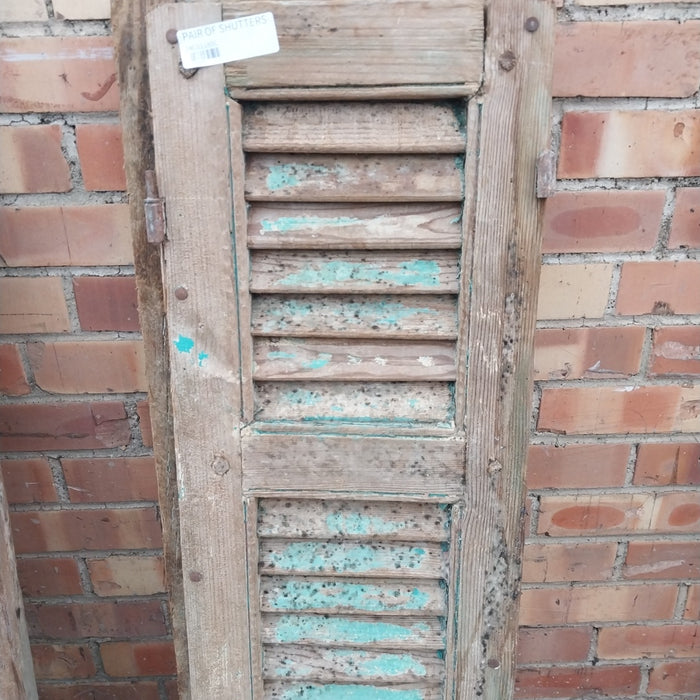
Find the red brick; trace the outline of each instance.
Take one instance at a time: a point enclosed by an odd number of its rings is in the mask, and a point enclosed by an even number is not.
[[[52,502],[58,500],[50,466],[47,460],[42,458],[22,460],[4,460],[0,463],[7,499],[10,504],[21,504],[41,502]]]
[[[587,666],[578,668],[522,669],[516,673],[514,698],[523,699],[558,698],[608,697],[614,695],[635,695],[639,689],[641,678],[641,670],[635,666],[591,667]],[[592,691],[595,695],[589,696],[586,691]]]
[[[56,37],[35,36],[22,38],[4,39],[0,41],[0,80],[4,86],[0,98],[0,110],[6,112],[78,112],[117,111],[119,104],[119,96],[112,38],[103,36]]]
[[[0,345],[0,394],[15,396],[25,395],[30,393],[31,389],[28,383],[17,345],[4,343]]]
[[[139,331],[139,326],[136,285],[134,277],[75,277],[73,283],[75,296],[81,328],[85,331]]]
[[[541,497],[538,533],[553,536],[559,536],[626,533],[649,529],[654,508],[654,495],[646,493],[628,493],[610,494],[600,493],[594,495],[584,494],[565,496],[558,495]]]
[[[542,265],[538,297],[537,319],[599,318],[603,316],[606,310],[613,271],[613,266],[609,264],[581,264],[551,265]]]
[[[150,595],[165,592],[163,561],[161,557],[151,556],[137,556],[133,555],[119,556],[115,555],[99,559],[88,559],[87,562],[94,591],[98,596],[117,596]]]
[[[692,21],[681,23],[673,21],[626,21],[622,22],[579,22],[556,25],[554,60],[553,96],[623,97],[638,96],[663,97],[687,97],[695,93],[700,82],[700,53],[696,50],[700,41],[700,22]]]
[[[133,256],[130,235],[128,206],[124,204],[105,204],[103,205],[6,208],[0,209],[0,254],[8,266],[77,266],[100,265],[127,265],[133,263]]]
[[[617,549],[616,543],[557,544],[549,542],[544,544],[526,544],[524,549],[522,578],[524,582],[594,581],[599,580],[606,580],[611,577]]]
[[[121,126],[117,124],[83,124],[76,127],[77,147],[85,186],[87,190],[108,191],[126,189]]]
[[[689,662],[668,662],[659,664],[651,670],[647,692],[667,694],[680,693],[693,693],[700,697],[700,664],[696,661]]]
[[[669,247],[674,248],[684,247],[695,248],[700,248],[700,187],[679,188],[676,193],[676,202],[671,227],[669,241]]]
[[[655,261],[653,262],[630,262],[623,264],[617,301],[617,313],[624,315],[632,315],[653,313],[667,315],[700,313],[700,261]]]
[[[584,622],[627,622],[639,620],[666,620],[672,617],[679,587],[669,584],[646,584],[640,585],[606,585],[586,587],[571,586],[541,589],[527,589],[522,592],[520,615],[521,626],[562,625]]]
[[[530,446],[528,454],[526,475],[527,485],[529,489],[558,488],[586,488],[608,486],[620,486],[624,485],[630,446],[625,444],[594,444],[592,445],[572,445],[558,446],[536,445]]]
[[[137,638],[147,636],[162,636],[166,634],[166,626],[161,607],[161,602],[157,600],[149,600],[141,602],[124,601],[69,603],[52,604],[46,603],[31,603],[27,605],[27,617],[30,635],[40,638],[70,640],[91,637]]]
[[[634,483],[641,485],[700,485],[700,445],[696,443],[661,443],[659,444],[643,444],[639,446],[635,468]]]
[[[659,110],[641,110],[635,111],[585,112],[566,112],[563,118],[558,178],[594,178],[687,177],[700,175],[700,110],[665,111]]]
[[[700,374],[700,327],[694,326],[683,326],[681,327],[668,327],[656,329],[653,335],[653,345],[650,372],[655,375],[672,374],[689,374],[696,375]]]
[[[129,423],[122,402],[69,402],[58,404],[28,404],[8,406],[0,406],[0,450],[11,451],[26,451],[72,449],[94,449],[115,447],[127,445],[131,439]]]
[[[17,558],[17,565],[18,578],[24,595],[30,597],[62,596],[83,594],[83,590],[77,562],[74,558],[51,557],[49,558]]]
[[[694,624],[676,625],[657,626],[629,625],[618,627],[605,627],[600,630],[598,644],[598,657],[608,659],[655,658],[678,658],[699,656],[700,652],[700,625]],[[640,614],[639,620],[649,619]]]
[[[543,253],[645,251],[652,249],[659,233],[666,195],[664,190],[640,190],[636,191],[612,190],[565,192],[556,193],[545,201],[543,227]]]
[[[677,432],[690,433],[700,431],[700,418],[698,407],[700,400],[700,387],[690,387],[677,384],[662,386],[574,387],[543,389],[537,430],[562,434],[647,434]]]
[[[92,341],[41,343],[31,343],[27,345],[29,359],[37,385],[45,391],[54,394],[145,392],[147,388],[146,384],[143,351],[143,343],[139,341],[120,340],[118,341]]]
[[[700,532],[700,491],[668,492],[658,494],[655,499],[651,523],[651,528],[656,531],[667,532],[686,532],[691,533]]]
[[[144,682],[76,683],[55,685],[39,684],[39,700],[160,700],[160,694],[157,683],[153,681],[142,681]]]
[[[31,647],[34,666],[35,675],[38,680],[58,679],[69,680],[92,677],[97,671],[89,647],[81,645],[64,645],[36,644]]]
[[[630,579],[695,579],[700,578],[700,547],[697,542],[641,541],[631,541],[629,545],[623,572],[624,577]]]
[[[635,374],[640,370],[641,354],[645,336],[645,328],[640,326],[619,327],[542,329],[537,329],[535,335],[534,380],[550,380],[590,378],[606,378],[626,376]]]
[[[53,0],[52,3],[56,19],[63,20],[79,20],[102,19],[109,19],[111,14],[109,0]]]
[[[106,673],[113,677],[121,677],[171,675],[176,673],[175,657],[173,643],[169,641],[154,641],[152,642],[120,642],[104,643],[100,645],[100,651]]]
[[[523,628],[519,629],[517,648],[517,662],[522,665],[527,664],[560,663],[583,661],[587,659],[592,637],[592,627],[579,627],[577,628],[545,628],[541,629]]]
[[[151,419],[148,401],[142,401],[137,404],[137,412],[139,417],[139,421],[143,444],[147,447],[153,447],[153,440]]]
[[[44,21],[48,18],[45,3],[41,0],[5,0],[0,6],[0,22],[21,22]]]
[[[11,334],[42,333],[62,333],[70,330],[70,323],[61,279],[57,277],[26,278],[13,277],[0,279],[0,297],[3,303],[0,309],[0,333]]]
[[[153,457],[133,457],[131,458],[108,458],[74,459],[63,458],[61,461],[71,501],[76,503],[129,501],[157,501],[158,495]]]
[[[62,131],[59,124],[45,125],[15,126],[0,126],[0,151],[4,155],[0,161],[0,193],[14,193],[67,192],[72,188],[69,167],[61,149]]]
[[[167,700],[180,700],[181,695],[179,692],[177,680],[173,678],[173,680],[166,681],[165,685],[166,695]]]
[[[161,547],[161,531],[155,508],[147,508],[41,511],[24,511],[11,514],[11,518],[15,549],[18,554],[48,552],[87,550],[151,549]]]
[[[684,618],[688,620],[697,621],[700,617],[700,584],[690,585],[689,587],[684,614]]]

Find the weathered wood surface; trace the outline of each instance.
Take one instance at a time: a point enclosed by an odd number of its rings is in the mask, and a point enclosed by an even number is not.
[[[251,201],[357,202],[440,202],[461,201],[463,194],[462,171],[463,164],[460,157],[451,155],[341,155],[337,156],[292,154],[250,154],[246,164],[246,198]]]
[[[312,424],[329,424],[339,429],[350,430],[353,426],[361,428],[366,433],[373,431],[384,433],[390,431],[395,434],[401,429],[426,431],[428,425],[442,426],[442,431],[454,428],[452,391],[449,383],[424,382],[416,383],[354,383],[320,382],[316,381],[312,383],[276,382],[256,382],[255,414],[257,421],[266,422],[265,429],[270,430],[279,422],[279,429],[287,429],[291,423],[298,423],[308,430]]]
[[[240,397],[238,345],[229,342],[236,334],[237,318],[231,249],[231,225],[230,166],[227,147],[228,129],[222,67],[211,67],[186,80],[178,69],[179,51],[166,40],[166,31],[211,23],[221,18],[219,4],[183,3],[159,7],[148,15],[149,67],[151,76],[159,76],[151,82],[156,164],[160,193],[167,200],[168,234],[163,249],[163,276],[167,302],[173,413],[176,440],[183,568],[189,652],[190,684],[192,698],[242,698],[251,696],[251,666],[247,609],[246,532],[242,494],[239,433]],[[192,183],[207,183],[192,197]],[[226,532],[226,537],[212,537],[215,532]],[[221,605],[230,598],[235,604]]]
[[[257,295],[253,300],[251,332],[257,336],[313,337],[394,338],[417,339],[455,339],[457,335],[456,296],[417,296],[389,295],[366,297],[361,296],[283,295]]]
[[[9,519],[9,510],[2,479],[0,475],[0,697],[4,700],[34,700],[38,698],[23,602],[17,575],[11,525]]]
[[[464,480],[464,445],[460,440],[427,438],[337,437],[323,437],[310,435],[252,434],[243,437],[244,473],[244,488],[249,491],[278,492],[290,491],[327,492],[356,492],[360,494],[399,494],[420,496],[424,498],[447,499],[458,497],[462,493]]]
[[[300,249],[457,249],[461,242],[461,206],[448,204],[402,204],[398,205],[336,204],[300,204],[280,203],[270,204],[256,203],[251,206],[248,218],[248,247],[255,249],[271,248]]]
[[[321,682],[350,682],[354,681],[381,682],[390,679],[393,684],[402,683],[429,683],[436,691],[444,675],[444,661],[434,653],[394,653],[386,651],[371,651],[340,649],[327,649],[319,651],[313,648],[272,646],[265,650],[264,674],[266,679],[279,682],[279,678]],[[365,697],[371,697],[368,689]]]
[[[431,503],[390,502],[327,500],[318,501],[281,499],[260,499],[257,532],[260,537],[277,537],[327,539],[349,537],[356,540],[362,540],[381,537],[382,541],[417,541],[448,542],[450,521],[448,508],[445,504]]]
[[[335,616],[304,614],[280,614],[264,613],[263,618],[263,642],[267,644],[296,644],[339,647],[354,647],[361,645],[363,649],[401,649],[412,650],[433,649],[438,650],[444,648],[445,640],[444,628],[436,617],[421,618],[407,617],[388,618],[379,616]]]
[[[481,131],[473,255],[466,421],[468,478],[466,482],[466,503],[476,505],[465,510],[464,541],[476,545],[463,548],[463,575],[458,597],[461,602],[456,673],[457,698],[511,699],[513,690],[524,497],[523,474],[530,427],[532,387],[532,353],[540,261],[540,206],[535,196],[536,157],[549,145],[551,96],[550,91],[555,4],[549,0],[492,0],[488,5],[485,90],[481,101]],[[515,58],[515,67],[508,72],[500,59],[507,51]]]
[[[366,253],[339,251],[331,255],[308,252],[255,252],[251,256],[251,291],[256,293],[271,292],[291,293],[306,292],[347,294],[352,293],[425,293],[444,294],[457,293],[459,287],[458,278],[459,268],[457,255],[449,252],[370,252]]]
[[[466,144],[466,135],[456,103],[430,101],[422,103],[370,103],[366,102],[348,103],[248,103],[245,108],[243,146],[245,151],[292,153],[425,153],[429,154],[444,153],[463,154]]]
[[[155,168],[145,18],[149,11],[162,4],[164,0],[111,0],[111,22],[117,65],[125,172],[141,334],[143,341],[151,428],[162,528],[166,586],[170,604],[170,615],[178,676],[178,690],[181,700],[189,699],[188,656],[184,598],[181,567],[179,521],[174,440],[170,399],[170,374],[167,335],[164,331],[164,300],[161,276],[160,249],[147,241],[144,209],[145,189],[145,172]]]
[[[323,4],[310,0],[271,0],[262,5],[255,0],[224,0],[224,17],[229,19],[267,10],[273,11],[280,43],[280,53],[228,64],[226,71],[228,88],[236,98],[247,91],[254,95],[273,96],[291,92],[291,97],[313,96],[315,87],[326,97],[356,93],[366,96],[373,91],[360,88],[385,88],[385,93],[411,97],[423,94],[470,94],[478,87],[482,69],[483,8],[481,0],[432,0],[428,3],[411,0],[393,0],[339,1]],[[343,88],[355,87],[351,92]]]
[[[425,341],[408,343],[400,341],[277,339],[259,339],[254,346],[254,379],[264,381],[297,380],[378,381],[453,381],[455,376],[455,359],[453,342]]]
[[[310,697],[315,697],[309,693],[317,693],[316,697],[323,697],[323,693],[345,693],[344,697],[353,698],[373,698],[381,697],[387,693],[393,693],[394,697],[398,700],[402,697],[418,700],[444,700],[444,692],[440,686],[430,686],[425,683],[415,684],[369,685],[365,684],[359,685],[340,683],[324,686],[311,683],[294,683],[286,684],[282,682],[266,685],[265,694],[263,700],[304,700]]]

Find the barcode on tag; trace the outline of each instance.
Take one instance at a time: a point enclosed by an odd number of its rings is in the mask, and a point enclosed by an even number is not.
[[[177,35],[183,67],[187,69],[213,65],[275,53],[279,51],[279,44],[273,15],[270,11],[256,15],[252,15],[178,31]]]

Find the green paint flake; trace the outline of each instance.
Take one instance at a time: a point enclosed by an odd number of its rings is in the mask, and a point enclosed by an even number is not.
[[[297,686],[285,691],[281,700],[423,700],[425,696],[422,691],[415,689],[399,689],[362,685],[347,685],[334,684],[322,686]]]
[[[294,359],[296,354],[287,352],[279,351],[269,351],[267,354],[267,359],[271,360]]]
[[[360,219],[349,217],[325,217],[310,216],[306,217],[280,217],[276,219],[261,219],[261,227],[264,232],[285,233],[313,228],[330,227],[341,227],[353,225],[360,223]]]
[[[285,392],[283,395],[284,400],[292,404],[302,406],[313,406],[318,404],[322,399],[321,395],[317,392],[304,389],[297,389]]]
[[[193,339],[180,335],[179,335],[177,340],[173,341],[176,348],[179,352],[184,353],[190,353],[193,349],[195,344]]]
[[[360,282],[379,283],[400,286],[438,287],[440,283],[440,267],[436,261],[415,259],[400,263],[396,269],[390,270],[383,268],[381,263],[334,261],[318,264],[314,267],[310,266],[281,278],[277,284],[283,286],[303,286],[314,287],[344,282]]]
[[[326,366],[332,359],[332,355],[328,353],[320,353],[317,357],[301,364],[303,369],[313,370],[320,369]]]
[[[332,168],[325,166],[300,163],[281,163],[270,166],[268,175],[266,181],[267,186],[270,191],[276,191],[298,185],[300,181],[315,176],[340,176],[346,171],[340,164]]]
[[[401,522],[391,522],[376,516],[368,516],[361,513],[331,513],[326,518],[326,524],[331,533],[349,536],[355,535],[386,534],[394,533],[405,528],[405,523]]]
[[[286,581],[277,591],[271,602],[272,607],[278,610],[316,610],[332,608],[350,609],[366,612],[377,612],[415,610],[423,610],[430,601],[429,595],[417,588],[388,590],[377,585],[345,582],[317,580],[319,581]]]
[[[337,649],[339,650],[330,650],[324,654],[324,659],[331,661],[336,659],[341,661],[351,660],[355,676],[366,678],[378,677],[383,678],[404,675],[409,673],[423,677],[427,674],[425,666],[409,654],[402,654],[382,653],[374,654],[363,651]]]
[[[406,626],[380,621],[368,621],[309,615],[283,615],[277,622],[275,632],[277,643],[295,643],[303,641],[312,641],[328,643],[346,643],[365,644],[383,642],[395,642],[415,639],[419,634],[429,632],[428,624],[419,622]]]
[[[203,367],[206,363],[207,360],[209,356],[208,353],[203,352],[199,352],[197,358],[199,367]]]

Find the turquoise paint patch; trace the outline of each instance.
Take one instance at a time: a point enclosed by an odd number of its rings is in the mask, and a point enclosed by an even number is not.
[[[409,591],[400,589],[388,590],[377,585],[345,582],[318,580],[320,581],[288,581],[284,583],[271,601],[272,607],[278,610],[306,611],[333,608],[344,608],[366,612],[375,612],[421,610],[426,607],[430,599],[428,594],[416,588]]]
[[[440,267],[436,261],[415,259],[400,263],[397,270],[388,270],[383,268],[380,263],[333,261],[306,268],[281,278],[277,284],[284,286],[296,285],[313,287],[341,282],[365,282],[393,284],[399,286],[407,286],[436,287],[440,285]]]
[[[298,686],[285,691],[282,696],[282,700],[423,700],[425,696],[422,691],[415,689],[396,689],[364,685],[345,685],[334,684],[323,686]]]
[[[292,353],[279,351],[269,351],[267,354],[267,359],[273,360],[282,359],[294,359],[296,354]]]
[[[383,678],[411,673],[417,676],[426,676],[427,672],[424,665],[408,654],[398,654],[384,653],[372,654],[363,651],[349,650],[331,650],[324,655],[324,659],[338,659],[342,660],[349,659],[353,662],[353,668],[357,676],[366,678],[379,677]]]
[[[269,553],[270,561],[278,570],[295,571],[321,571],[331,569],[337,573],[352,572],[359,573],[384,568],[392,563],[387,555],[369,544],[359,544],[345,547],[331,543],[307,542],[295,542],[284,547],[282,551]],[[394,547],[395,564],[399,567],[414,569],[419,568],[425,555],[425,550],[419,547]]]
[[[317,357],[312,360],[307,361],[302,364],[302,368],[311,370],[320,369],[326,366],[332,359],[332,355],[328,353],[320,353]]]
[[[202,352],[201,351],[198,355],[198,366],[202,368],[205,364],[209,356],[208,353]]]
[[[309,178],[315,175],[341,175],[345,169],[338,165],[331,169],[326,166],[322,166],[299,163],[283,163],[271,166],[266,181],[267,186],[269,190],[274,191],[298,185],[301,179]]]
[[[173,341],[176,348],[179,352],[184,353],[189,353],[193,350],[194,346],[194,340],[188,337],[180,335],[177,340]]]
[[[313,406],[319,403],[322,397],[316,392],[303,389],[297,389],[292,391],[288,391],[283,394],[284,399],[289,402],[296,405]]]
[[[360,219],[349,217],[335,217],[329,218],[310,216],[308,217],[282,217],[275,219],[264,219],[260,222],[262,230],[266,232],[284,233],[312,228],[329,227],[340,227],[352,225],[359,223]]]
[[[419,621],[407,627],[387,622],[374,622],[330,617],[306,615],[284,615],[278,621],[275,631],[276,640],[280,643],[294,643],[302,641],[311,641],[336,643],[340,642],[362,644],[408,640],[429,631],[428,625]]]
[[[359,513],[331,513],[326,518],[326,525],[333,534],[348,535],[388,534],[397,532],[405,528],[405,523],[387,521],[380,517],[374,516],[369,516]]]

